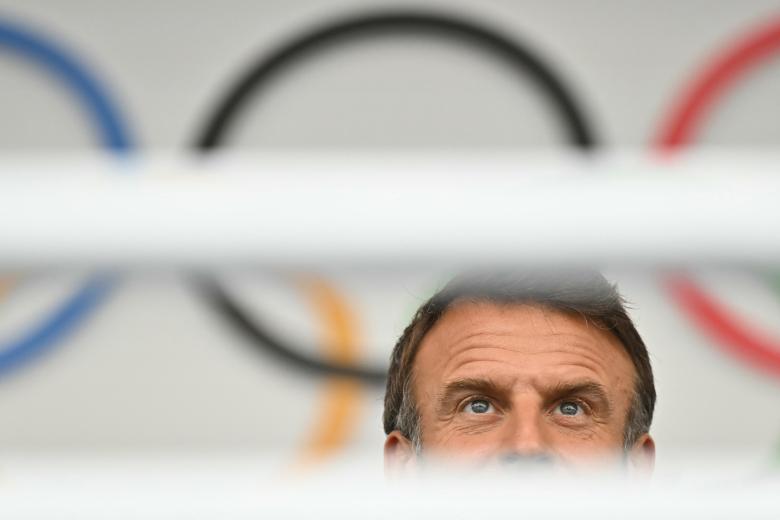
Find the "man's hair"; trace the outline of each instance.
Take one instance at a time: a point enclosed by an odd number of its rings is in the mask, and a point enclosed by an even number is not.
[[[586,321],[610,332],[619,340],[631,359],[636,372],[633,398],[627,415],[624,433],[624,448],[628,449],[650,428],[656,399],[653,375],[647,349],[625,308],[624,302],[615,285],[609,283],[599,272],[536,272],[462,276],[455,279],[421,306],[397,342],[392,353],[387,382],[383,420],[385,433],[398,430],[413,443],[417,451],[421,450],[421,422],[413,391],[414,379],[414,359],[425,336],[452,305],[461,302],[484,302],[505,305],[529,305],[582,316]]]

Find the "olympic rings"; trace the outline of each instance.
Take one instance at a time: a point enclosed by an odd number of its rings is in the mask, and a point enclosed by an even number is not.
[[[780,51],[780,17],[741,38],[729,47],[695,78],[675,105],[656,140],[656,147],[663,152],[671,152],[689,144],[702,124],[707,113],[718,99],[740,78],[759,65],[763,60]],[[718,303],[701,287],[691,280],[677,275],[666,280],[666,287],[680,307],[685,312],[724,348],[754,366],[776,376],[780,376],[780,339],[771,337],[759,331],[754,331]]]
[[[591,149],[595,144],[594,133],[585,116],[585,112],[575,99],[570,90],[545,62],[525,46],[486,26],[447,15],[410,11],[391,11],[387,12],[358,15],[316,27],[287,42],[268,55],[261,56],[225,93],[209,116],[196,141],[195,148],[205,152],[215,149],[224,142],[232,124],[254,94],[268,85],[271,79],[282,72],[295,61],[315,53],[324,47],[349,40],[358,40],[386,34],[430,33],[447,38],[466,42],[484,50],[503,61],[520,75],[531,79],[547,98],[551,106],[556,109],[568,143],[583,149]],[[248,338],[253,345],[301,369],[318,375],[337,376],[355,378],[370,384],[383,385],[386,375],[386,369],[355,366],[311,357],[274,335],[257,319],[249,316],[216,280],[201,279],[199,285],[207,301],[214,309]]]
[[[106,89],[88,69],[63,47],[31,29],[0,19],[0,49],[6,49],[35,63],[48,72],[73,94],[89,115],[104,147],[116,153],[127,152],[131,147],[131,142],[126,124],[118,108]],[[43,319],[41,323],[8,342],[0,345],[0,375],[8,373],[57,344],[58,340],[73,332],[76,328],[105,297],[113,283],[113,277],[105,274],[93,277],[67,298]]]

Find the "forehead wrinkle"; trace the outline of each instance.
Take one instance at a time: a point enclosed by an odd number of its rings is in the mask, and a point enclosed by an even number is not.
[[[459,345],[476,337],[514,338],[549,337],[571,336],[580,340],[588,340],[600,343],[604,340],[598,337],[598,332],[584,319],[580,316],[540,306],[525,304],[513,304],[509,305],[474,302],[461,302],[447,312],[440,322],[436,324],[428,337],[438,343],[444,341],[439,337],[444,323],[453,320],[453,314],[461,316],[454,328],[454,333],[456,340],[449,345],[450,352],[456,350]],[[520,319],[503,320],[497,321],[492,319],[488,319],[489,324],[484,324],[485,320],[476,318],[467,311],[470,306],[481,308],[486,307],[496,309],[504,315],[516,312],[519,308],[529,310],[531,314]],[[566,322],[576,322],[577,329],[586,329],[573,331],[567,330]],[[556,326],[555,317],[564,319],[563,327]],[[462,330],[466,328],[466,334],[461,336]],[[444,329],[453,329],[452,325]]]
[[[462,343],[467,343],[477,337],[492,338],[506,338],[519,339],[536,338],[540,339],[547,338],[560,338],[571,337],[573,343],[596,343],[600,344],[605,342],[603,335],[606,331],[599,328],[588,326],[587,321],[579,320],[577,330],[562,330],[554,325],[553,316],[566,316],[560,313],[544,313],[543,318],[547,325],[543,330],[535,325],[529,330],[520,323],[514,322],[515,326],[508,325],[498,326],[494,323],[487,327],[469,331],[464,335],[457,335],[458,329],[454,329],[458,338],[450,344],[450,350],[456,350]],[[538,316],[530,316],[531,323],[538,321]],[[438,338],[438,344],[443,340]],[[458,328],[464,328],[463,324]]]
[[[456,355],[463,351],[481,347],[488,348],[496,348],[530,354],[549,352],[548,343],[534,351],[534,347],[552,337],[562,341],[559,346],[567,346],[573,349],[600,349],[603,342],[589,336],[573,333],[564,332],[545,334],[537,334],[533,333],[521,334],[514,332],[497,333],[493,332],[476,332],[457,340],[448,346],[448,350],[452,355]],[[480,341],[471,343],[473,339],[479,337]],[[510,341],[503,341],[506,337]],[[491,341],[493,339],[499,341]]]
[[[553,366],[544,368],[545,373],[558,373],[560,368],[569,367],[583,369],[594,377],[608,385],[617,376],[608,367],[607,357],[589,346],[576,344],[550,347],[529,352],[518,351],[510,348],[491,345],[473,345],[446,359],[443,366],[442,375],[447,378],[459,376],[468,376],[468,373],[462,373],[465,367],[472,364],[491,365],[498,364],[497,370],[493,373],[496,377],[507,365],[507,359],[494,359],[477,353],[485,349],[507,351],[518,360],[518,367],[522,367],[527,362],[544,355],[553,355],[564,354],[564,358]],[[624,378],[619,377],[613,382],[620,384]],[[632,366],[631,381],[635,377]],[[593,346],[601,350],[603,345]],[[523,370],[520,370],[517,375],[521,375]],[[483,369],[478,372],[483,372],[488,369]]]
[[[451,322],[454,312],[465,311],[463,307],[450,310],[441,322],[436,325],[421,346],[421,357],[427,357],[446,374],[450,375],[470,363],[495,361],[504,365],[505,360],[478,359],[474,352],[489,349],[495,352],[505,352],[513,356],[536,356],[560,353],[580,358],[578,363],[571,363],[595,372],[605,381],[609,381],[607,368],[614,355],[625,358],[631,366],[632,380],[636,377],[635,369],[623,347],[616,338],[612,338],[609,332],[594,326],[582,317],[549,309],[534,307],[531,313],[522,319],[498,320],[488,318],[487,322],[467,313],[461,312],[455,322]],[[494,308],[498,307],[505,316],[517,307],[490,306]],[[555,337],[554,346],[544,342]],[[562,317],[567,321],[559,323],[556,317]]]
[[[511,355],[526,356],[532,356],[560,354],[583,357],[595,365],[605,364],[609,356],[608,351],[615,346],[603,344],[607,342],[592,343],[589,339],[576,334],[566,334],[571,337],[571,341],[567,341],[553,345],[543,344],[544,338],[535,336],[533,341],[518,344],[518,340],[529,339],[512,335],[499,335],[503,337],[511,337],[513,341],[496,343],[472,343],[468,340],[478,336],[486,336],[482,334],[472,334],[462,341],[458,341],[449,347],[446,359],[445,369],[453,362],[476,350],[494,350],[507,352]]]
[[[432,350],[430,348],[424,349],[425,343],[433,343],[430,347],[435,347],[439,350],[445,350],[446,354],[445,358],[450,359],[464,352],[477,348],[494,348],[508,350],[512,350],[507,347],[488,342],[469,343],[475,338],[492,337],[496,338],[509,337],[514,335],[510,332],[481,331],[472,332],[460,338],[451,343],[447,342],[446,338],[441,338],[431,337],[428,342],[424,340],[420,347],[420,351],[419,356],[424,356],[427,354],[421,352]],[[459,348],[466,342],[465,348]]]
[[[577,358],[558,363],[552,367],[546,367],[543,373],[537,373],[531,374],[530,380],[536,385],[541,384],[548,384],[543,382],[544,376],[552,372],[556,373],[562,368],[574,368],[583,369],[593,378],[603,382],[609,381],[609,373],[601,364],[592,362],[592,360]],[[473,377],[473,375],[468,373],[464,373],[458,374],[467,366],[473,364],[489,365],[493,364],[497,364],[502,367],[506,367],[506,362],[502,360],[492,359],[486,359],[482,357],[475,357],[468,359],[458,360],[455,365],[448,364],[444,371],[444,376],[447,380],[460,377]],[[490,373],[490,377],[497,380],[503,379],[500,371],[494,372],[482,369],[475,372],[478,374],[485,374]]]

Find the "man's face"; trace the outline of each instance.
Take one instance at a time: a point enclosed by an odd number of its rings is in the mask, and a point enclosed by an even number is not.
[[[633,397],[636,370],[617,337],[579,316],[534,306],[463,302],[449,309],[423,339],[414,362],[414,392],[421,418],[423,451],[426,455],[490,465],[508,461],[544,460],[572,465],[619,459],[622,455],[627,414]],[[652,448],[652,441],[646,435],[644,449]]]

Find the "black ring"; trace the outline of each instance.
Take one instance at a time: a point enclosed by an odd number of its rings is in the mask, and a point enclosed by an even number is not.
[[[269,54],[261,56],[226,92],[209,117],[195,144],[196,149],[206,152],[215,149],[223,143],[230,126],[253,95],[269,84],[270,80],[295,61],[322,50],[326,46],[352,39],[391,33],[425,32],[464,41],[483,49],[504,61],[522,76],[533,80],[557,111],[565,131],[567,142],[580,149],[592,149],[595,145],[595,137],[581,107],[559,77],[535,54],[526,47],[492,29],[467,20],[429,12],[403,11],[389,11],[356,15],[317,27],[290,40]],[[334,375],[352,377],[374,384],[382,384],[386,378],[386,370],[334,363],[303,354],[287,342],[279,340],[257,321],[246,314],[225,289],[212,279],[201,279],[199,283],[209,303],[225,318],[260,348],[304,370],[321,375]]]
[[[358,379],[368,383],[380,385],[386,381],[386,370],[376,368],[360,367],[337,363],[307,355],[302,353],[302,349],[297,348],[288,341],[284,341],[274,334],[254,317],[250,317],[217,281],[212,278],[203,277],[197,280],[198,287],[214,309],[245,336],[250,339],[252,344],[299,369],[317,375],[337,376]]]

